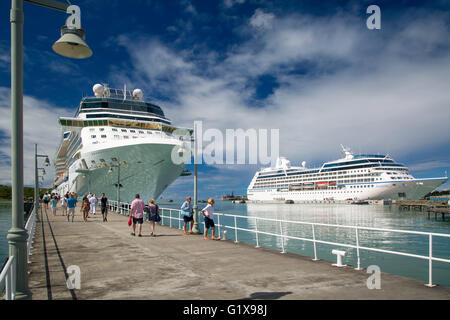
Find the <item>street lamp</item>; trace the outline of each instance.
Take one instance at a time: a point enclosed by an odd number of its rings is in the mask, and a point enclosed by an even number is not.
[[[39,220],[38,212],[39,206],[39,197],[40,199],[39,192],[38,171],[39,169],[43,169],[43,174],[45,174],[45,170],[43,168],[38,168],[38,157],[45,157],[44,164],[44,166],[48,166],[51,164],[47,155],[41,155],[37,153],[37,144],[35,144],[35,186],[34,205],[35,215],[37,219],[38,222]]]
[[[119,207],[121,211],[120,200],[120,188],[123,187],[120,183],[120,168],[122,165],[126,165],[126,161],[119,162],[121,161],[116,158],[111,159],[114,161],[116,161],[116,163],[111,163],[109,168],[108,173],[113,173],[113,167],[117,167],[118,174],[117,178],[117,182],[115,185],[117,189],[117,198],[118,209],[119,211]]]
[[[12,123],[11,130],[11,162],[12,210],[12,215],[11,228],[8,232],[7,238],[9,243],[9,256],[14,256],[14,261],[13,265],[16,288],[14,296],[15,299],[28,299],[32,297],[28,287],[27,258],[27,240],[28,234],[24,227],[24,221],[23,212],[24,208],[23,191],[23,70],[23,1],[72,14],[66,22],[67,28],[72,30],[81,29],[80,16],[79,7],[71,5],[53,0],[11,0],[10,20],[11,26],[11,119]],[[74,58],[88,58],[92,53],[85,49],[84,54],[80,54],[77,50],[71,53],[69,48],[76,46],[83,47],[83,43],[63,35],[59,41],[61,43],[54,47],[55,52]]]
[[[194,174],[194,197],[193,214],[193,218],[194,222],[193,224],[192,231],[195,233],[200,233],[200,231],[198,221],[198,207],[197,186],[197,136],[197,129],[195,121],[194,124]]]

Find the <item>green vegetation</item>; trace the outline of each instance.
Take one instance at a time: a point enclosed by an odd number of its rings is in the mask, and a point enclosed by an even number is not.
[[[436,191],[429,193],[423,197],[425,198],[423,199],[429,199],[431,195],[432,196],[436,196],[447,195],[449,194],[449,191],[448,190],[445,190],[441,191]]]
[[[0,185],[0,201],[11,201],[12,197],[12,193],[11,186]],[[27,198],[34,198],[34,188],[28,187],[24,187],[24,197]],[[45,192],[51,192],[51,189],[41,188],[40,191],[40,197],[42,197]]]

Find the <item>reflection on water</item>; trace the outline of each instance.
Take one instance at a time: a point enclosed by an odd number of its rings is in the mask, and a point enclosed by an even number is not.
[[[396,206],[370,205],[316,204],[263,204],[259,203],[235,204],[225,201],[217,201],[215,207],[216,212],[246,216],[284,220],[355,226],[442,233],[450,234],[450,222],[446,221],[428,219],[425,213],[414,211],[398,211]],[[359,245],[365,247],[389,250],[428,256],[428,236],[396,233],[380,231],[359,230]],[[370,265],[378,265],[382,272],[391,273],[413,278],[428,282],[428,261],[414,258],[360,250],[361,266],[365,268]],[[284,235],[309,239],[313,239],[312,226],[293,223],[282,223],[262,220],[237,218],[237,228],[256,230],[263,232],[280,234],[281,229]],[[312,242],[294,239],[285,238],[283,243],[280,237],[260,234],[258,240],[260,246],[268,247],[281,251],[284,245],[285,251],[300,254],[306,256],[314,257],[314,251]],[[355,229],[315,226],[315,233],[316,239],[325,241],[356,245]],[[336,262],[336,256],[331,254],[331,249],[338,249],[348,252],[343,263],[357,267],[357,254],[356,249],[335,245],[317,244],[317,253],[319,259]],[[438,262],[433,262],[433,282],[443,285],[450,286],[450,264]],[[450,259],[450,238],[443,238],[433,237],[433,256],[441,258]],[[256,236],[254,232],[238,231],[238,240],[256,245]],[[220,217],[220,223],[234,228],[234,219],[230,217]],[[231,228],[227,228],[229,239],[235,239],[236,235]],[[179,208],[179,204],[159,204],[163,207]]]

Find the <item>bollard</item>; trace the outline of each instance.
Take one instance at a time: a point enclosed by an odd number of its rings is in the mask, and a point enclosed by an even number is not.
[[[334,266],[340,267],[344,267],[347,265],[343,265],[342,262],[342,257],[346,256],[346,252],[344,251],[338,250],[334,249],[336,250],[332,250],[332,254],[335,254],[337,257],[337,263],[335,264],[331,264]]]

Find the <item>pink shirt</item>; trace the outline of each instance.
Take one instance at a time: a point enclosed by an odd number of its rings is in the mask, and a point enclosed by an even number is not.
[[[145,204],[141,199],[137,199],[137,197],[131,204],[131,212],[134,218],[143,218],[143,215]]]

